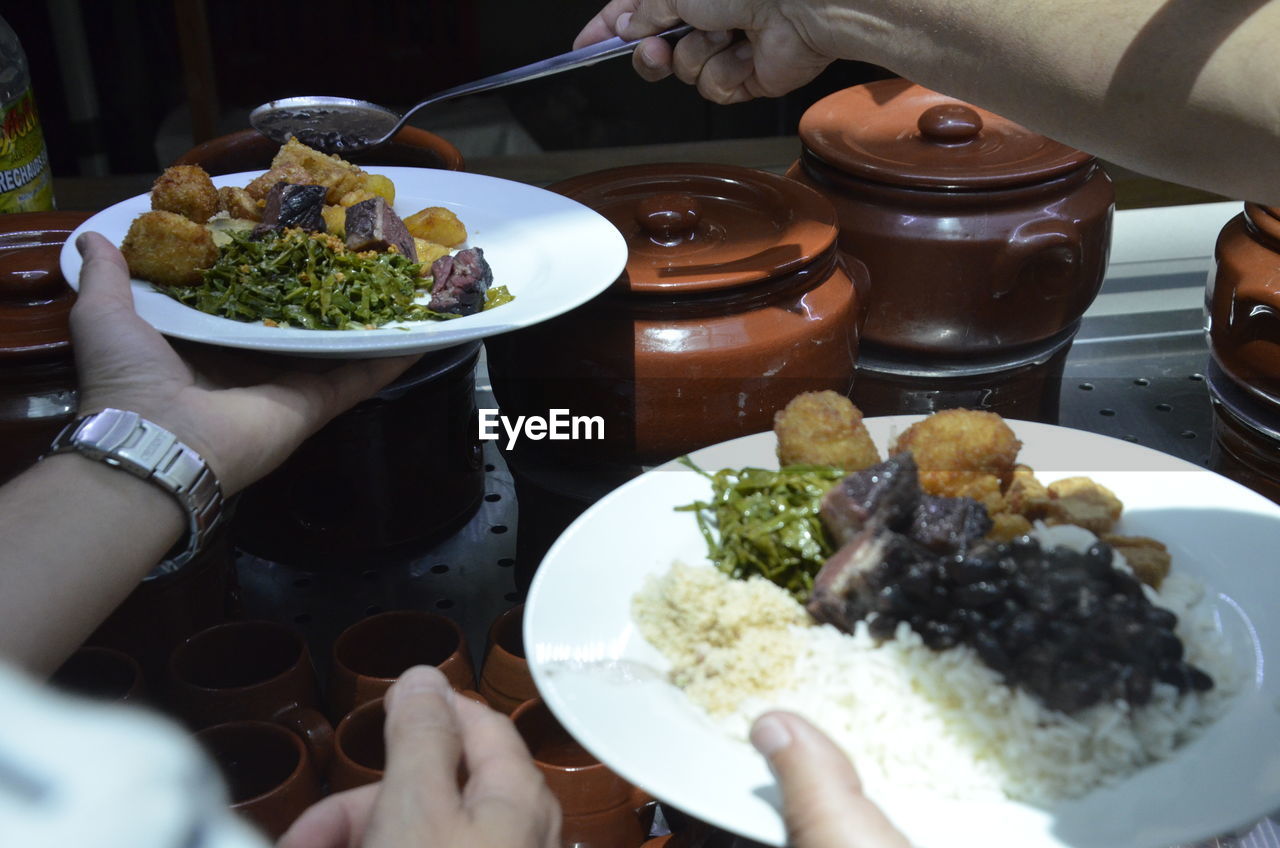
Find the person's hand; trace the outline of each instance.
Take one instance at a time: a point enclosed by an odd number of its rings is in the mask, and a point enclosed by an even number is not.
[[[436,668],[416,667],[404,673],[387,693],[385,739],[388,762],[383,781],[331,796],[308,809],[280,839],[276,848],[415,848],[428,845],[437,848],[560,848],[560,809],[509,718],[452,691],[443,675]],[[465,784],[460,787],[459,775],[465,773]]]
[[[794,848],[909,848],[909,843],[878,807],[863,794],[861,782],[850,760],[832,741],[811,724],[798,716],[782,712],[769,712],[757,719],[751,730],[751,742],[766,758],[779,784],[783,798],[783,813],[788,835],[788,845]]]
[[[334,416],[378,390],[414,362],[416,357],[369,359],[341,363],[226,351],[199,345],[182,345],[182,356],[135,311],[127,266],[119,251],[101,235],[87,232],[76,241],[83,258],[79,296],[70,317],[79,381],[81,415],[112,407],[133,411],[167,429],[199,453],[216,473],[225,495],[231,495],[278,465],[306,438]]]
[[[653,82],[674,74],[683,82],[694,85],[704,98],[724,105],[761,97],[778,97],[813,80],[836,56],[824,54],[819,47],[825,29],[811,8],[822,4],[785,2],[777,0],[611,0],[574,39],[575,48],[616,36],[629,39],[651,36],[683,21],[697,29],[680,39],[674,48],[661,38],[645,38],[633,53],[632,62],[640,77]]]

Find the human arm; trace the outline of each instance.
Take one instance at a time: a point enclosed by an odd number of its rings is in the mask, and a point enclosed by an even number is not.
[[[133,411],[176,435],[205,459],[229,497],[282,462],[299,443],[335,415],[378,389],[412,363],[412,358],[374,359],[345,363],[312,363],[194,348],[181,358],[164,338],[134,312],[128,271],[118,251],[98,234],[87,234],[80,245],[84,258],[80,293],[70,319],[77,362],[81,415],[112,407]],[[184,532],[186,522],[176,500],[153,484],[73,453],[45,459],[0,489],[0,655],[41,674],[51,671],[120,603]]]
[[[751,742],[766,758],[780,786],[789,845],[793,848],[909,848],[909,843],[878,807],[863,794],[861,782],[850,760],[831,740],[798,715],[772,711],[757,719],[751,730]]]
[[[758,96],[778,96],[809,81],[832,60],[849,59],[873,63],[925,86],[984,107],[1067,144],[1156,177],[1276,206],[1280,200],[1280,82],[1280,0],[1255,0],[1240,4],[1186,4],[1152,0],[1045,2],[1041,0],[929,0],[908,4],[887,0],[612,0],[584,29],[576,43],[587,43],[615,33],[631,39],[655,33],[681,19],[706,32],[743,32],[743,40],[712,43],[705,33],[689,34],[674,49],[657,38],[644,41],[632,61],[647,80],[674,73],[714,102],[730,103]]]
[[[439,848],[560,848],[560,810],[511,722],[504,716],[452,691],[442,674],[435,668],[417,667],[405,672],[386,695],[385,741],[388,761],[382,782],[333,795],[308,809],[279,841],[277,848],[388,848],[429,845]],[[465,781],[459,785],[460,764],[465,764]]]

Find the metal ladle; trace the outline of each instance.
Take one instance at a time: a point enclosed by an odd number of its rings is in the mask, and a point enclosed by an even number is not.
[[[329,152],[353,153],[384,144],[400,130],[411,116],[428,105],[570,70],[631,53],[640,40],[625,41],[616,37],[551,58],[444,90],[423,100],[402,115],[386,107],[364,100],[326,96],[297,96],[270,101],[255,108],[249,115],[250,124],[262,134],[281,144],[295,135],[301,143]],[[659,37],[680,37],[693,29],[687,24],[659,33]]]

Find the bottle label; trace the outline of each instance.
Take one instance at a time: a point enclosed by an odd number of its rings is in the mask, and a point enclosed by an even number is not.
[[[29,88],[0,112],[0,213],[49,210],[53,208],[53,188],[47,153],[32,92]]]

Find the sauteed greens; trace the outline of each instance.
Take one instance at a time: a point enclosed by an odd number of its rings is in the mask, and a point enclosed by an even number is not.
[[[181,302],[210,314],[243,321],[262,321],[270,325],[303,327],[310,329],[366,329],[397,321],[450,319],[457,316],[433,311],[415,301],[429,281],[419,275],[421,266],[394,252],[349,252],[338,238],[326,234],[287,230],[282,234],[270,234],[259,240],[250,239],[246,233],[232,233],[230,242],[221,248],[217,262],[205,272],[203,285],[157,287]]]
[[[834,544],[818,515],[822,496],[847,474],[841,469],[827,466],[795,465],[776,471],[754,468],[738,470],[726,469],[710,475],[684,456],[679,461],[709,478],[714,492],[710,501],[699,501],[676,509],[694,512],[708,546],[710,559],[722,571],[740,580],[758,573],[803,601],[809,595],[815,575],[834,550]]]

